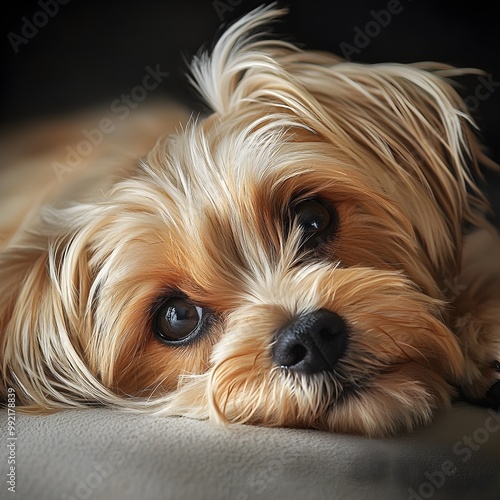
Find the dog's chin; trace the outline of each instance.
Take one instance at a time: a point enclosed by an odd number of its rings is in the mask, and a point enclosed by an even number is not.
[[[212,396],[212,411],[216,411],[219,418],[226,421],[269,426],[309,428],[327,431],[356,434],[378,437],[411,431],[417,427],[430,423],[438,409],[448,406],[451,390],[448,384],[432,371],[408,366],[391,373],[380,374],[364,384],[354,386],[341,384],[334,374],[326,373],[310,376],[291,376],[285,373],[271,378],[270,382],[263,384],[261,380],[251,382],[248,378],[239,388],[233,381],[229,382],[231,393],[218,390]],[[419,372],[419,380],[415,379],[415,370]],[[420,377],[425,378],[424,384]]]
[[[168,413],[176,413],[195,418],[207,418],[220,424],[231,423],[259,425],[274,427],[306,428],[334,432],[380,437],[408,432],[430,423],[438,411],[449,406],[454,390],[439,373],[413,363],[398,367],[385,373],[373,374],[365,380],[355,383],[346,381],[346,377],[336,373],[323,373],[312,375],[299,375],[276,369],[264,377],[254,365],[254,373],[248,373],[242,365],[245,361],[239,358],[217,365],[211,373],[193,377],[173,395],[168,405]]]

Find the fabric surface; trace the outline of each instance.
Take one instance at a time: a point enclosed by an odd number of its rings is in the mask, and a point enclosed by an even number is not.
[[[0,466],[2,480],[0,499],[45,500],[105,499],[136,500],[183,499],[239,499],[351,499],[390,500],[430,498],[437,499],[500,499],[500,414],[462,404],[439,416],[432,426],[421,429],[413,435],[387,439],[374,439],[297,429],[275,429],[246,426],[219,427],[205,421],[128,414],[107,409],[74,410],[46,416],[29,416],[16,412],[15,441],[9,440],[7,411],[1,411],[2,456]],[[7,459],[13,448],[15,463],[15,494],[8,490]],[[14,441],[15,447],[5,447]]]

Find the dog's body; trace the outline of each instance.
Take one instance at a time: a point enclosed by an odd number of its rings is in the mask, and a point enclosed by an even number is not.
[[[437,409],[448,406],[459,391],[469,400],[482,400],[498,391],[500,348],[500,239],[483,219],[484,200],[473,179],[480,164],[492,165],[476,142],[465,106],[447,79],[457,71],[440,65],[363,65],[345,62],[329,54],[301,51],[286,43],[256,39],[251,32],[280,13],[261,8],[234,25],[221,37],[211,57],[202,54],[192,65],[194,83],[214,113],[203,120],[189,120],[180,128],[178,112],[146,133],[129,121],[138,157],[145,153],[158,129],[178,134],[159,141],[142,162],[102,160],[100,147],[76,171],[56,171],[46,163],[42,175],[50,178],[52,208],[34,209],[19,232],[14,228],[34,204],[30,186],[10,188],[19,198],[2,207],[9,223],[0,229],[0,324],[2,395],[12,386],[25,410],[42,411],[102,404],[139,410],[266,425],[301,426],[379,436],[429,422]],[[12,187],[19,185],[20,174],[11,176]]]

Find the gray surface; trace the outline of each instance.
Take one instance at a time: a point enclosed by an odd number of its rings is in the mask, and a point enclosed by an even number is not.
[[[16,495],[7,490],[7,413],[0,411],[2,452],[0,499],[16,498],[26,500],[118,499],[122,500],[199,499],[362,499],[500,499],[500,414],[497,420],[486,410],[460,405],[439,417],[433,426],[421,430],[411,436],[387,439],[374,439],[295,429],[273,429],[244,426],[217,427],[207,422],[186,419],[131,415],[106,409],[71,411],[41,417],[16,414]],[[421,495],[412,497],[410,488]],[[429,475],[437,486],[432,485]]]

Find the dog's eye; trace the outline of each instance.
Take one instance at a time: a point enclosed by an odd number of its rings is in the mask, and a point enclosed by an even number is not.
[[[297,224],[301,227],[305,234],[310,234],[320,232],[326,229],[330,223],[330,215],[327,209],[320,203],[314,200],[306,200],[299,203],[295,208],[295,212]]]
[[[306,199],[296,204],[294,208],[294,215],[296,223],[303,231],[304,239],[303,245],[309,248],[313,248],[323,241],[327,240],[332,234],[335,228],[336,222],[336,215],[332,208],[321,201],[314,199]]]
[[[201,327],[203,315],[203,309],[199,306],[194,304],[184,297],[171,297],[161,301],[156,310],[153,320],[154,322],[153,327],[158,338],[164,342],[173,344],[187,341],[195,335]]]

